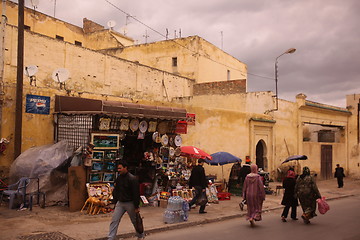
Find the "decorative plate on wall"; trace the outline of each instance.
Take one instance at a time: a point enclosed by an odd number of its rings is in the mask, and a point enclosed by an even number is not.
[[[100,118],[99,125],[99,130],[109,130],[110,128],[111,119],[109,118]]]
[[[181,148],[179,147],[178,146],[175,150],[175,156],[179,157],[181,154]]]
[[[175,149],[173,147],[169,147],[169,156],[172,157],[175,155]]]
[[[180,147],[182,143],[182,140],[181,135],[176,135],[176,136],[174,140],[175,145],[178,147]]]
[[[167,135],[165,133],[161,138],[161,142],[163,146],[167,146],[169,141],[169,139]]]
[[[150,121],[149,123],[148,132],[155,132],[157,127],[157,122],[153,121]]]
[[[145,133],[148,128],[148,123],[144,120],[139,123],[139,128],[140,132]]]
[[[130,128],[134,133],[137,129],[138,131],[139,125],[139,120],[137,119],[132,119],[130,122]]]
[[[121,119],[120,122],[120,130],[125,131],[127,131],[129,128],[129,119]]]

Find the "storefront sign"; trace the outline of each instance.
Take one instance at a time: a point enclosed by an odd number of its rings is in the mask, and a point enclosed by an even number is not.
[[[178,121],[176,126],[175,133],[180,134],[187,134],[187,127],[188,123],[185,121]]]
[[[26,113],[43,114],[47,114],[47,116],[50,112],[50,97],[44,96],[33,95],[27,94],[26,97]]]
[[[186,113],[186,121],[188,125],[195,125],[195,120],[196,114],[192,113]]]

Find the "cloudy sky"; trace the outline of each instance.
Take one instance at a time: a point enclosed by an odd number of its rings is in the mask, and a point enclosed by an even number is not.
[[[116,23],[114,30],[123,33],[141,43],[164,40],[168,29],[169,38],[179,37],[181,32],[181,37],[197,35],[205,39],[246,64],[248,68],[248,91],[275,91],[274,71],[275,59],[289,48],[297,48],[295,53],[282,55],[278,60],[278,89],[279,97],[293,102],[297,93],[304,93],[309,100],[341,107],[346,107],[345,97],[350,94],[360,93],[360,0],[354,0],[194,0],[83,0],[25,0],[25,6],[32,7],[30,2],[39,2],[36,10],[82,27],[82,18],[88,18],[106,27],[110,20]]]

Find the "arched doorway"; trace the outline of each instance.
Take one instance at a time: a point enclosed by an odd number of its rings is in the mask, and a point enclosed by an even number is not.
[[[267,153],[266,145],[264,141],[263,140],[259,140],[256,146],[256,163],[259,169],[260,168],[261,168],[266,171],[268,167],[268,163],[266,155]]]

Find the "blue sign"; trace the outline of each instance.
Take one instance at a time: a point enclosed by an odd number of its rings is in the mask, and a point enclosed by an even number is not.
[[[50,112],[50,97],[44,96],[33,95],[27,94],[26,97],[26,113],[43,114],[47,114],[47,116]]]

